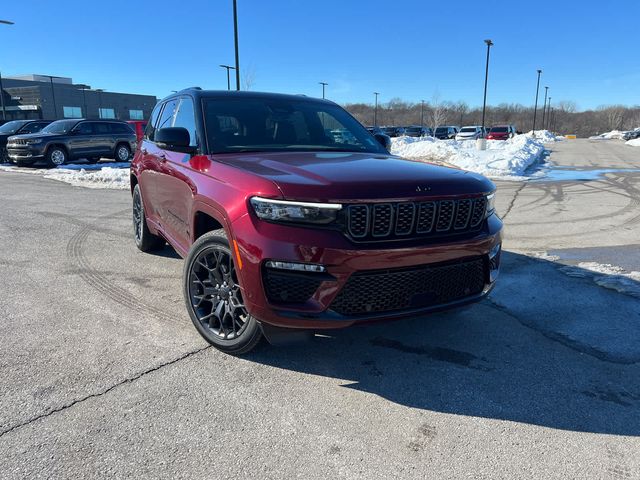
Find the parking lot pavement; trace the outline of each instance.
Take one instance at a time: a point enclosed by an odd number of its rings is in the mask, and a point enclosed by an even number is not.
[[[317,338],[309,344],[277,348],[264,347],[244,358],[233,358],[212,349],[196,334],[183,307],[180,286],[182,260],[168,247],[157,256],[138,253],[130,236],[130,197],[127,191],[82,189],[36,176],[0,172],[0,283],[3,288],[0,304],[2,347],[0,351],[0,478],[538,478],[640,478],[640,302],[632,295],[603,287],[587,273],[581,277],[567,275],[562,264],[576,262],[563,254],[571,248],[606,248],[599,258],[619,257],[619,248],[630,253],[639,236],[638,209],[640,178],[633,172],[610,174],[597,182],[499,182],[498,210],[505,218],[507,231],[500,284],[489,299],[475,306],[426,318],[356,328]],[[633,164],[626,152],[584,142],[553,144],[552,162],[592,168],[614,161],[619,169]],[[556,251],[561,258],[552,261],[543,253]]]

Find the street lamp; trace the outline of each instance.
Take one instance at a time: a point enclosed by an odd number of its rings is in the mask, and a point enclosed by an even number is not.
[[[325,87],[329,84],[325,82],[320,82],[318,83],[322,85],[322,98],[325,99]]]
[[[420,123],[421,127],[424,127],[424,105],[425,101],[423,100],[421,100],[421,114],[420,119],[421,117]]]
[[[490,48],[495,44],[489,39],[483,40],[487,46],[486,67],[485,72],[484,95],[483,101],[482,122],[482,131],[483,139],[485,136],[485,124],[486,104],[488,77],[489,66]]]
[[[551,105],[551,101],[552,97],[550,97],[548,98],[547,115],[547,127],[551,127]]]
[[[0,75],[0,100],[2,111],[3,116],[3,120],[6,120],[6,109],[4,99],[4,93],[1,74]],[[0,23],[3,24],[10,25],[14,25],[14,22],[6,20],[0,20]]]
[[[377,116],[378,102],[378,98],[379,92],[373,92],[375,96],[374,118],[374,126],[377,127]]]
[[[234,67],[227,65],[222,64],[218,66],[226,69],[227,76],[228,90],[230,90],[230,70],[235,70],[235,67]]]
[[[547,106],[547,102],[548,86],[545,86],[545,94],[543,108],[542,127],[544,130],[545,126],[546,110]]]
[[[40,76],[46,77],[50,79],[52,97],[54,113],[54,118],[57,118],[57,108],[55,96],[55,92],[53,79],[56,78],[65,78],[63,77],[54,76],[48,75],[42,75]]]
[[[237,0],[233,0],[233,6],[234,28],[234,33],[235,55],[235,62],[236,84],[236,90],[240,91],[240,81],[239,58],[238,35],[237,7]]]
[[[537,71],[538,76],[537,77],[537,82],[536,93],[534,109],[534,114],[533,123],[532,134],[535,139],[535,128],[537,112],[537,105],[539,93],[539,88],[540,78],[542,71],[543,70],[539,69]]]

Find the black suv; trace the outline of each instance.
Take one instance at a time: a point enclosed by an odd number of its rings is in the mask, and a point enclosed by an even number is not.
[[[9,158],[19,166],[28,166],[44,158],[50,166],[59,166],[70,160],[84,158],[93,163],[97,162],[101,158],[110,158],[123,162],[128,161],[136,147],[136,134],[126,122],[115,120],[95,120],[76,119],[72,120],[58,120],[43,128],[39,133],[13,136],[9,137],[7,147]]]
[[[45,120],[15,120],[4,123],[0,128],[0,163],[5,163],[9,161],[8,155],[6,149],[7,141],[10,136],[17,135],[34,133],[38,132],[51,123],[51,121]]]

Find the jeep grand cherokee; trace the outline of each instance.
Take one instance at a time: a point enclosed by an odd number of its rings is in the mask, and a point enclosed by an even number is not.
[[[333,102],[297,96],[248,92],[221,92],[187,89],[165,98],[155,107],[131,166],[135,243],[142,252],[162,248],[167,240],[185,260],[183,278],[183,293],[189,315],[200,334],[218,349],[235,354],[247,352],[265,335],[270,341],[283,333],[335,328],[373,320],[412,317],[480,300],[492,288],[499,268],[502,223],[493,210],[495,185],[478,174],[391,156],[381,143],[389,142],[386,136],[374,137],[348,113]],[[337,142],[328,132],[338,129],[349,133],[347,142]]]

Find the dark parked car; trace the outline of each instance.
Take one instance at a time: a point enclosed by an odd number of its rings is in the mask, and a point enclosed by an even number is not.
[[[264,335],[271,341],[307,335],[311,330],[332,329],[375,320],[413,317],[481,300],[494,286],[500,259],[502,223],[494,209],[495,185],[481,175],[436,165],[406,160],[392,155],[355,119],[334,102],[291,95],[187,89],[163,99],[155,108],[131,165],[134,235],[136,245],[142,252],[162,248],[167,240],[185,260],[182,283],[186,307],[196,329],[207,341],[225,352],[239,354],[251,350]],[[338,143],[324,131],[327,123],[348,131],[351,143]]]
[[[460,128],[453,126],[438,126],[435,131],[434,136],[438,139],[454,139]]]
[[[492,140],[506,140],[512,138],[517,135],[516,128],[512,125],[495,125],[497,126],[492,126],[486,138]]]
[[[34,133],[38,132],[51,123],[51,121],[45,120],[15,120],[4,123],[0,128],[0,163],[5,163],[9,161],[8,154],[6,148],[8,138],[13,135]]]
[[[405,135],[405,130],[403,127],[395,126],[391,126],[387,127],[383,127],[383,133],[388,136],[393,138]]]
[[[370,127],[366,127],[369,132],[375,135],[376,134],[385,134],[385,133],[382,128],[378,127],[368,126]]]
[[[121,162],[128,161],[136,146],[136,135],[130,126],[124,121],[112,120],[95,120],[76,119],[72,120],[58,120],[43,128],[39,133],[9,137],[7,148],[10,159],[20,166],[28,166],[44,158],[50,166],[59,166],[70,160],[85,158],[91,162],[96,162],[101,158],[111,158]]]
[[[623,135],[623,139],[627,141],[630,140],[640,138],[640,128],[634,130],[626,132]]]
[[[412,137],[416,137],[433,136],[432,130],[430,128],[418,126],[409,126],[404,129],[405,130],[404,135]]]

